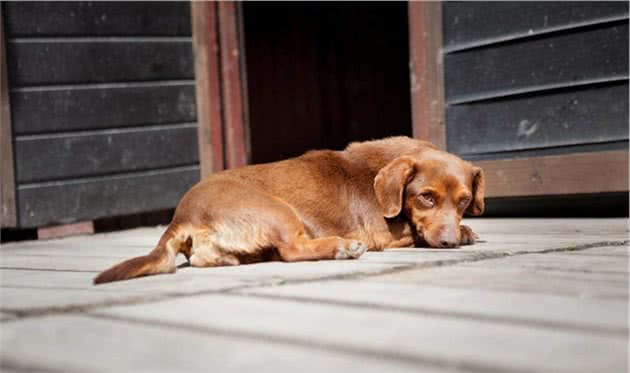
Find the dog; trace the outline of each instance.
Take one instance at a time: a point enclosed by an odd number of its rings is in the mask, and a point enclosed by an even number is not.
[[[175,210],[174,217],[153,251],[147,255],[127,260],[99,274],[94,280],[96,284],[176,271],[176,256],[182,252],[193,267],[229,266],[268,260],[297,261],[358,258],[367,250],[380,251],[387,247],[426,246],[436,248],[450,248],[473,243],[478,236],[468,227],[460,224],[463,214],[480,215],[484,210],[484,178],[482,170],[456,156],[440,150],[428,142],[406,137],[391,137],[380,140],[351,143],[342,151],[321,150],[308,152],[301,156],[281,161],[227,170],[209,176],[191,188],[183,197]]]

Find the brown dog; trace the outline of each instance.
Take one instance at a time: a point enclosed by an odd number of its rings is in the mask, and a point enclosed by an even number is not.
[[[311,151],[299,157],[273,163],[249,166],[217,173],[203,180],[189,190],[179,203],[172,221],[154,250],[148,255],[131,259],[106,270],[94,279],[95,284],[154,274],[175,272],[177,253],[183,253],[194,267],[234,265],[272,259],[291,261],[358,258],[366,249],[381,250],[386,247],[407,247],[415,245],[427,245],[433,247],[451,247],[473,243],[476,236],[469,228],[460,224],[464,212],[479,216],[484,210],[484,180],[482,170],[453,155],[439,150],[429,143],[405,137],[394,137],[381,140],[351,144],[343,151]]]

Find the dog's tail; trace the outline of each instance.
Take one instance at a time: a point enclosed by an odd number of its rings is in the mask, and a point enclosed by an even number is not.
[[[176,255],[184,250],[184,246],[191,242],[181,242],[174,236],[172,227],[169,227],[161,238],[158,244],[148,255],[136,257],[125,261],[114,266],[104,271],[94,278],[93,282],[95,285],[109,282],[126,280],[138,277],[166,273],[174,273],[176,270]]]

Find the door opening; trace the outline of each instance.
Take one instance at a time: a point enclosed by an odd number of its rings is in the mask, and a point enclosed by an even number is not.
[[[310,149],[342,149],[348,142],[372,139],[395,135],[411,135],[412,129],[411,122],[407,9],[407,2],[375,3],[269,3],[243,2],[244,32],[248,93],[251,158],[252,163],[268,162],[298,155]]]

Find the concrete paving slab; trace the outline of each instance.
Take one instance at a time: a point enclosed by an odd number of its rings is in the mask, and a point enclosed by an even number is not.
[[[162,324],[138,323],[81,316],[55,316],[14,322],[3,324],[3,331],[0,335],[0,358],[2,371],[13,369],[18,371],[91,372],[256,372],[264,371],[277,372],[367,372],[399,371],[404,372],[447,372],[456,370],[417,361],[398,361],[393,356],[364,354],[361,350],[337,349],[332,346],[319,346],[313,343],[295,344],[289,339],[278,339],[262,338],[256,334],[233,334],[198,328],[181,329]]]
[[[36,310],[44,314],[49,310],[56,311],[64,308],[85,306],[93,304],[109,304],[118,300],[139,298],[143,296],[141,293],[97,292],[89,290],[71,289],[42,289],[20,288],[12,288],[2,287],[0,290],[0,303],[3,310],[20,312]]]
[[[620,335],[626,335],[628,324],[628,305],[626,300],[607,300],[573,297],[551,294],[519,293],[468,288],[452,288],[412,284],[381,282],[370,279],[358,279],[349,281],[334,281],[322,283],[310,283],[247,289],[238,291],[238,293],[290,300],[298,302],[330,303],[348,307],[369,309],[375,308],[415,314],[441,315],[470,320],[487,320],[491,322],[527,325],[534,327],[557,329],[563,329]]]
[[[506,236],[517,235],[522,235],[532,237],[550,235],[565,235],[569,234],[579,238],[580,236],[591,235],[601,237],[616,237],[618,236],[627,237],[630,231],[629,220],[626,218],[607,218],[595,219],[573,218],[548,218],[534,219],[512,218],[482,218],[464,218],[463,223],[473,228],[474,231],[484,234],[501,234]]]
[[[92,235],[69,237],[58,239],[11,242],[2,244],[2,254],[16,252],[26,253],[27,252],[42,253],[49,249],[67,251],[71,254],[81,255],[85,254],[96,253],[103,255],[111,250],[122,249],[127,249],[131,247],[139,249],[148,249],[144,253],[150,251],[156,244],[165,229],[164,227],[149,227],[106,233],[101,233]]]
[[[406,359],[429,359],[489,371],[497,370],[594,372],[599,371],[621,371],[626,368],[627,337],[528,327],[518,325],[475,320],[464,320],[447,316],[412,314],[380,309],[354,309],[328,304],[292,302],[288,300],[253,298],[244,296],[210,295],[166,301],[154,304],[111,308],[98,312],[128,319],[168,323],[175,325],[216,329],[231,333],[255,333],[281,339],[288,338],[329,345],[349,346],[367,351],[398,354]]]
[[[146,254],[146,252],[139,253],[131,251],[128,255],[124,256],[121,255],[117,256],[79,256],[63,254],[37,255],[33,254],[27,255],[15,254],[8,254],[0,257],[0,269],[30,269],[34,270],[38,269],[47,270],[47,269],[59,271],[81,271],[98,273],[124,260],[137,256]],[[187,262],[183,256],[178,256],[177,261],[178,265]]]
[[[179,276],[167,275],[142,278],[132,281],[112,283],[105,286],[92,286],[92,280],[94,273],[46,271],[2,270],[2,285],[0,289],[0,303],[3,310],[16,310],[32,312],[42,312],[48,308],[59,309],[74,307],[82,307],[95,306],[113,303],[130,302],[153,299],[159,296],[174,295],[183,295],[201,292],[218,291],[250,285],[252,282],[245,279],[231,278],[226,277],[209,279],[203,276]]]
[[[530,269],[519,267],[508,268],[494,267],[477,267],[470,265],[458,265],[441,268],[405,271],[373,277],[373,281],[387,281],[447,287],[475,288],[479,289],[513,291],[518,293],[527,292],[584,297],[628,299],[628,278],[627,274],[589,273]]]
[[[626,274],[628,274],[628,261],[627,257],[592,256],[582,255],[574,255],[564,252],[562,253],[530,254],[471,263],[467,263],[461,264],[467,266],[481,267],[520,268],[527,268],[545,270],[583,272]]]
[[[559,249],[576,248],[581,248],[589,246],[596,243],[605,245],[609,242],[619,243],[628,238],[620,237],[614,240],[595,236],[583,236],[575,238],[563,236],[536,236],[528,237],[527,235],[511,236],[499,234],[487,237],[481,241],[469,246],[464,246],[460,248],[451,250],[463,253],[468,252],[502,253],[507,254],[545,252]]]
[[[246,279],[251,281],[256,280],[268,282],[282,282],[287,281],[310,280],[341,276],[348,276],[366,274],[377,274],[381,272],[396,268],[396,265],[379,263],[368,263],[355,260],[329,260],[325,261],[301,262],[294,263],[274,262],[259,263],[232,267],[200,268],[194,268],[190,267],[179,269],[176,276],[206,276],[210,279],[215,278],[233,278]]]

